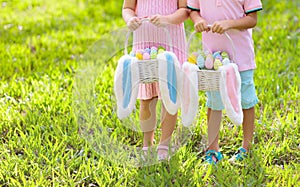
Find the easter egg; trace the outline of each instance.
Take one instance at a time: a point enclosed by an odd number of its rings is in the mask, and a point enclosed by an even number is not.
[[[152,47],[150,51],[150,55],[153,54],[157,54],[158,50],[157,52],[157,48],[153,47]]]
[[[165,48],[161,46],[160,47],[159,45],[158,50],[161,49],[164,51],[165,51]]]
[[[158,50],[157,47],[153,46],[152,48],[151,46],[151,50],[156,50],[157,51]]]
[[[157,57],[157,51],[155,50],[151,50],[150,55],[151,60],[152,59],[156,59]]]
[[[145,50],[145,54],[146,53],[150,54],[151,49],[149,48],[145,48],[144,52]]]
[[[158,54],[160,54],[164,52],[166,50],[162,49],[158,49]]]
[[[143,54],[139,52],[136,52],[136,57],[138,60],[142,60],[143,58]]]
[[[149,60],[150,58],[150,54],[146,52],[143,54],[143,60]]]
[[[205,60],[203,56],[203,55],[200,54],[197,58],[197,66],[201,69],[203,69],[205,66]]]
[[[229,58],[225,58],[222,60],[222,64],[225,65],[229,64],[230,62]]]
[[[217,70],[221,65],[222,67],[222,63],[220,59],[215,59],[214,64],[214,69]]]
[[[221,55],[221,52],[220,51],[217,51],[213,53],[213,56],[214,60],[217,56]]]
[[[150,54],[155,52],[156,53],[159,51],[156,49],[151,49]]]
[[[197,58],[196,60],[197,57],[193,54],[191,54],[188,58],[188,62],[189,62],[193,64],[197,64]]]
[[[216,55],[214,59],[220,59],[218,60],[222,61],[222,57],[221,54],[217,54],[219,55]]]
[[[155,51],[156,53],[158,50],[154,48],[152,49],[151,47],[150,53]]]
[[[150,59],[156,59],[157,58],[157,54],[151,54],[150,57]]]
[[[205,67],[208,69],[212,69],[214,64],[213,62],[213,58],[212,54],[208,53],[210,54],[207,54],[205,62]]]
[[[223,59],[228,58],[229,60],[229,56],[228,53],[227,53],[223,51],[221,54],[221,55]]]

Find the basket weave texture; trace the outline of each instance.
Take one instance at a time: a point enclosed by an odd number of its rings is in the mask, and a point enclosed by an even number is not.
[[[138,65],[139,69],[139,74],[140,82],[143,83],[150,83],[157,82],[158,80],[158,60],[156,59],[152,59],[148,60],[137,60]]]
[[[215,91],[219,90],[219,81],[221,76],[221,72],[213,70],[200,70],[197,72],[198,76],[198,89],[202,91]]]

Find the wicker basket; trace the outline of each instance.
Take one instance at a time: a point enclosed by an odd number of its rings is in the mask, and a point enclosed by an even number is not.
[[[218,91],[220,86],[219,83],[221,77],[221,73],[220,71],[212,70],[200,70],[199,68],[198,73],[198,89],[201,91]],[[197,32],[194,31],[190,36],[188,40],[187,47],[187,52],[189,52],[189,49],[191,41],[194,36]],[[225,33],[223,34],[227,37],[231,44],[233,48],[234,54],[235,52],[235,48],[231,38],[230,37],[227,33]],[[235,54],[232,55],[235,56]]]
[[[139,74],[140,82],[143,83],[150,83],[157,82],[158,80],[158,60],[156,59],[152,59],[148,60],[139,60],[137,61],[139,68]]]
[[[221,75],[219,71],[211,70],[199,70],[198,73],[198,89],[204,91],[215,91],[219,90],[219,83],[220,77]]]
[[[149,83],[158,82],[158,60],[156,59],[151,59],[147,60],[137,60],[137,61],[139,68],[139,78],[141,83]],[[171,37],[169,32],[166,28],[162,28],[165,32],[166,33],[168,38],[167,39],[169,43],[170,51],[173,51],[172,42]],[[130,30],[126,35],[125,45],[124,52],[126,54],[128,54],[127,47],[129,38],[132,32]],[[142,23],[147,22],[149,22],[149,19],[146,18],[142,20]]]

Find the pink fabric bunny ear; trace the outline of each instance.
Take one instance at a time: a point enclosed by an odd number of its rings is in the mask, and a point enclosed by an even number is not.
[[[134,109],[138,93],[139,77],[139,71],[137,63],[137,59],[128,55],[124,55],[119,59],[118,63],[114,77],[114,91],[116,96],[117,104],[117,115],[119,119],[122,119],[128,116],[132,111]]]
[[[194,64],[188,63],[190,62],[185,62],[182,67],[183,73],[183,85],[181,97],[182,97],[181,102],[182,100],[181,107],[182,122],[184,126],[190,126],[193,122],[195,118],[198,111],[198,97],[199,99],[198,92],[198,75],[197,71],[199,68]]]
[[[220,93],[226,112],[228,116],[231,120],[234,123],[238,125],[242,124],[243,120],[243,113],[241,103],[241,83],[240,74],[239,74],[237,65],[233,63],[230,63],[230,64],[222,66],[219,69],[220,72],[221,70],[220,88]]]

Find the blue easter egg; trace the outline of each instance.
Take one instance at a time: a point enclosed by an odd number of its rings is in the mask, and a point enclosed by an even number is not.
[[[200,54],[199,56],[198,54],[197,61],[197,66],[201,69],[203,69],[205,66],[205,61],[204,57]]]
[[[222,61],[222,57],[220,53],[219,55],[218,55],[213,59],[220,59],[218,60]]]
[[[146,48],[144,51],[149,54],[150,54],[151,49],[150,48]]]
[[[214,59],[218,56],[220,55],[221,57],[221,52],[219,51],[217,51],[213,53],[213,57]]]

